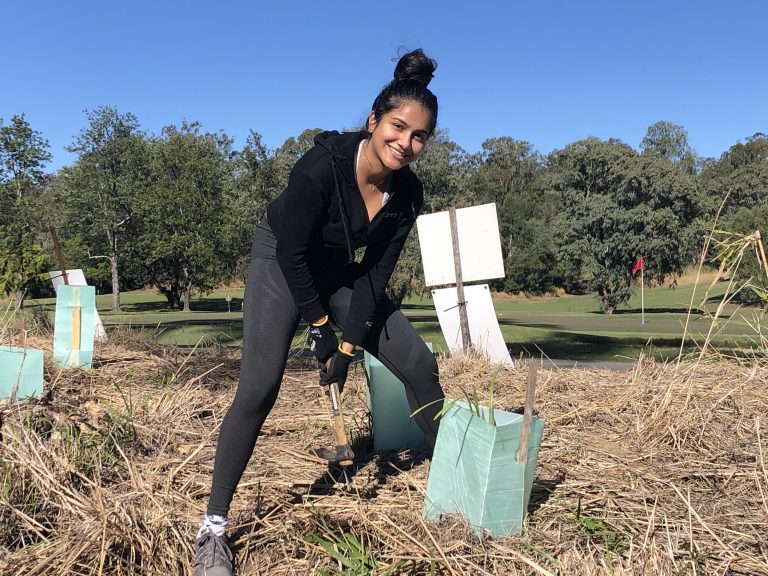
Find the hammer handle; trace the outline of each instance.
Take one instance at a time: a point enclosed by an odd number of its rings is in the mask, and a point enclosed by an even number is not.
[[[344,424],[340,401],[340,395],[338,385],[337,383],[332,383],[329,388],[331,404],[331,413],[333,420],[335,436],[338,445],[343,445],[348,444],[348,441]]]
[[[339,388],[338,383],[333,382],[329,386],[329,390],[330,408],[332,421],[337,448],[344,447],[348,448],[351,452],[346,432],[341,405]],[[342,466],[349,466],[353,464],[352,460],[342,460],[338,463]],[[330,365],[330,359],[326,364],[326,370]]]

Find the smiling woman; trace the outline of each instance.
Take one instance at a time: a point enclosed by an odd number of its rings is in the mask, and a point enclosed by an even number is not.
[[[371,137],[362,141],[358,157],[363,157],[365,164],[357,166],[357,184],[366,206],[369,221],[371,221],[383,206],[387,197],[386,190],[391,173],[404,167],[420,156],[429,135],[428,128],[431,114],[419,104],[406,101],[396,109],[377,120],[372,111],[367,126],[371,133]]]
[[[308,344],[321,366],[320,385],[342,389],[357,346],[364,348],[403,382],[410,407],[432,450],[439,426],[435,418],[444,397],[434,356],[408,320],[384,293],[405,241],[423,205],[423,186],[408,166],[421,155],[437,123],[438,101],[427,87],[437,65],[419,49],[404,55],[397,64],[393,80],[385,86],[374,102],[364,131],[353,133],[324,132],[315,137],[315,145],[294,165],[286,190],[267,207],[267,214],[255,231],[244,301],[242,368],[236,396],[221,426],[208,508],[197,536],[195,566],[197,576],[231,575],[234,561],[224,534],[230,504],[265,420],[277,398],[292,338],[301,318],[309,325]],[[366,248],[362,260],[356,263],[354,255],[359,248]],[[334,328],[341,330],[340,343]]]

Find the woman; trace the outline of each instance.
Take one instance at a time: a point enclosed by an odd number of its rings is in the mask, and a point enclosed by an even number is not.
[[[422,185],[407,166],[420,156],[437,123],[438,101],[427,87],[437,64],[418,49],[400,58],[393,79],[376,97],[364,131],[354,133],[325,132],[315,137],[315,145],[295,164],[284,192],[268,206],[267,213],[255,232],[244,300],[244,332],[241,374],[236,396],[222,424],[217,448],[210,499],[196,542],[196,575],[231,575],[232,557],[224,533],[229,507],[237,485],[250,458],[261,426],[276,400],[293,335],[302,317],[310,326],[308,342],[318,361],[329,366],[321,372],[321,384],[338,383],[342,388],[357,345],[370,352],[404,382],[409,403],[413,410],[427,406],[414,417],[433,448],[439,423],[434,419],[444,396],[438,380],[436,360],[406,318],[386,296],[385,289],[407,237],[423,205]],[[360,262],[355,262],[355,251],[364,246],[366,251]],[[342,331],[340,343],[332,325]]]

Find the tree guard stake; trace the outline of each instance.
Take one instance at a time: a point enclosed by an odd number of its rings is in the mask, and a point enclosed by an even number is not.
[[[522,463],[526,463],[528,459],[532,417],[533,417],[533,409],[537,376],[537,363],[532,359],[529,370],[526,393],[523,422],[520,434],[520,442],[518,452],[518,462]]]
[[[61,269],[63,281],[65,285],[69,285],[68,276],[67,270],[65,265],[58,237],[56,232],[54,228],[50,226],[50,232],[53,240],[55,253],[58,262]]]
[[[80,294],[79,286],[73,293],[72,312],[72,326],[71,349],[74,354],[78,354],[81,346],[81,317]]]
[[[456,209],[452,206],[449,211],[450,226],[453,249],[455,275],[457,291],[457,304],[459,308],[460,329],[462,341],[462,347],[465,351],[469,349],[471,342],[463,283],[457,223],[456,214]]]

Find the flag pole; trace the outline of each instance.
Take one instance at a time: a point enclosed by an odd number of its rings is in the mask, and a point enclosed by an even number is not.
[[[641,278],[641,325],[645,325],[644,314],[644,265],[640,268]]]

